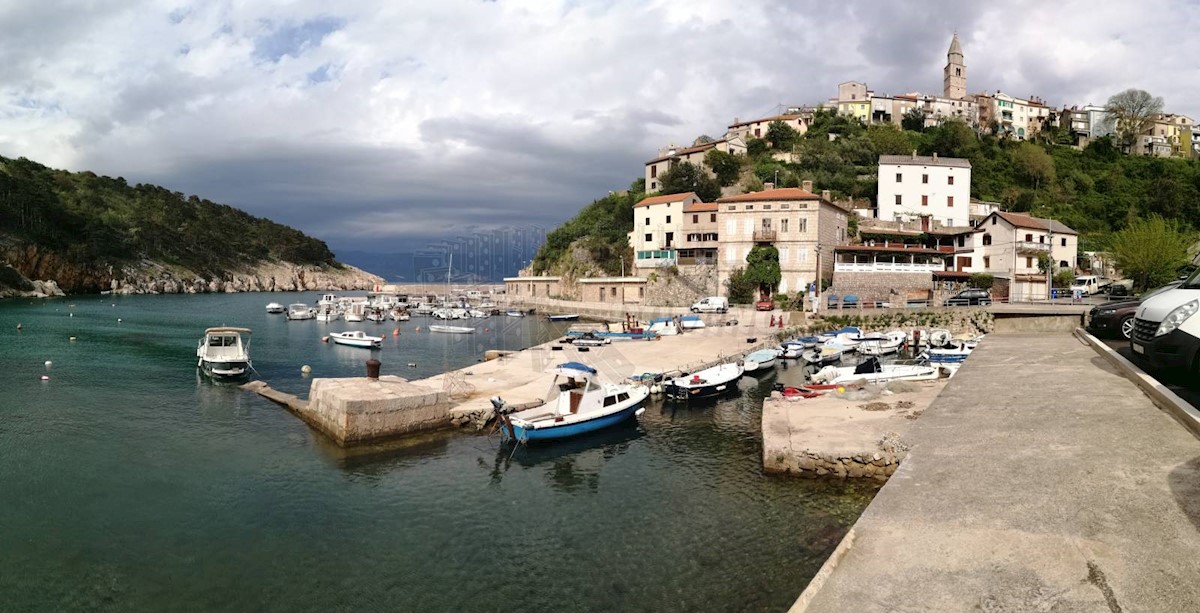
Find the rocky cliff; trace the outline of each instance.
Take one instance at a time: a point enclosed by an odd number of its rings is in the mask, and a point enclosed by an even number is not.
[[[184,268],[148,260],[119,266],[89,266],[76,264],[62,254],[26,244],[0,247],[0,263],[8,263],[0,273],[0,296],[31,296],[38,297],[107,291],[122,294],[140,294],[242,292],[246,291],[365,290],[384,283],[382,278],[350,266],[295,264],[287,262],[262,262],[215,275],[202,275]]]

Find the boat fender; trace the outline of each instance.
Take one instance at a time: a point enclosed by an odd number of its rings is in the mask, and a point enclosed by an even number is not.
[[[329,342],[329,336],[323,336],[322,338],[322,342],[327,343]]]
[[[639,417],[646,412],[644,407],[639,407],[635,412],[635,417]]]
[[[398,328],[393,330],[393,336],[398,336],[400,335],[400,331]]]

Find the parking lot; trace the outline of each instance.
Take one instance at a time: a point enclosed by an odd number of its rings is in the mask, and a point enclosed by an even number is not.
[[[1129,346],[1129,341],[1105,338],[1104,342],[1124,357],[1132,362],[1189,403],[1194,407],[1200,408],[1200,382],[1191,382],[1189,387],[1186,373],[1154,372],[1146,369],[1144,364],[1135,358]]]

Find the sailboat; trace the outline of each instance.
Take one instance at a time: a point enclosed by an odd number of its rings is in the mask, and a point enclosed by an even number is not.
[[[444,325],[430,325],[427,329],[431,332],[457,334],[470,334],[476,331],[475,327]],[[452,273],[453,254],[451,253],[449,258],[446,287],[446,295],[450,296],[450,280]],[[456,317],[445,317],[448,319],[452,319]],[[447,311],[452,311],[452,309],[444,309]],[[435,316],[438,314],[435,310]]]

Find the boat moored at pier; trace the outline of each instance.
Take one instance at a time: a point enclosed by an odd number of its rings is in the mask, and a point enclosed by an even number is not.
[[[597,370],[579,362],[566,362],[551,369],[555,375],[546,404],[507,415],[502,413],[504,402],[499,398],[493,398],[492,403],[501,423],[500,430],[505,441],[523,443],[572,437],[615,425],[641,414],[645,410],[641,406],[650,393],[645,386],[625,384],[599,383]]]
[[[198,367],[211,378],[221,380],[231,380],[247,376],[252,367],[248,350],[248,341],[244,341],[243,335],[249,336],[251,332],[249,328],[233,327],[216,327],[206,329],[197,346]]]
[[[730,362],[717,365],[697,372],[687,376],[678,377],[670,380],[664,385],[663,391],[668,399],[678,401],[686,401],[712,397],[737,389],[736,382],[744,373],[743,365],[738,362]]]

